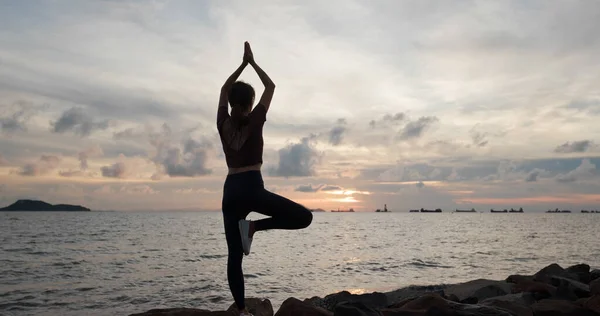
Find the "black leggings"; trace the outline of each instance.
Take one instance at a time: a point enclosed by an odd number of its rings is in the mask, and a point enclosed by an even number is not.
[[[224,186],[222,205],[226,238],[228,247],[228,254],[227,273],[229,286],[237,306],[240,310],[245,308],[244,297],[244,282],[242,268],[243,251],[238,224],[239,220],[244,219],[252,211],[271,217],[255,221],[255,230],[259,231],[271,229],[302,229],[310,225],[313,217],[311,212],[303,206],[290,200],[268,191],[264,187],[264,183],[260,171],[248,171],[227,176]]]

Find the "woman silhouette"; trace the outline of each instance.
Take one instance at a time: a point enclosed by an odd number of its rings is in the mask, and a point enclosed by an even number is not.
[[[244,281],[242,269],[243,254],[248,255],[254,234],[259,231],[274,229],[300,229],[308,227],[312,221],[312,213],[304,206],[266,190],[261,173],[263,146],[263,138],[262,131],[274,92],[276,86],[269,77],[255,62],[249,43],[245,42],[243,59],[242,63],[227,80],[221,89],[217,115],[217,126],[229,171],[224,186],[222,205],[225,231],[228,249],[227,275],[230,289],[238,309],[241,315],[251,315],[245,307],[244,294]],[[259,76],[265,88],[258,104],[252,110],[255,94],[254,89],[249,84],[236,80],[247,65],[251,65]],[[248,221],[244,218],[252,211],[271,217],[255,221]],[[231,107],[231,116],[228,112],[228,102]]]

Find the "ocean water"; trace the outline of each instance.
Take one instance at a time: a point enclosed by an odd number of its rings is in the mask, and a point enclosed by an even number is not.
[[[410,285],[453,283],[479,278],[503,279],[514,273],[533,273],[547,264],[556,262],[564,266],[583,262],[600,267],[600,214],[504,214],[460,213],[425,214],[421,213],[315,213],[313,224],[305,230],[259,232],[255,237],[251,255],[244,259],[247,296],[269,298],[277,308],[287,297],[307,298],[347,290],[357,293],[400,288]],[[125,315],[154,308],[185,307],[226,309],[232,302],[226,279],[226,247],[221,214],[217,212],[101,212],[73,213],[13,212],[0,214],[0,315]],[[249,218],[258,219],[259,215],[252,214]]]

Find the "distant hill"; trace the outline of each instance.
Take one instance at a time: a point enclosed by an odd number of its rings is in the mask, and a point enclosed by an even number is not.
[[[79,205],[59,204],[53,205],[42,201],[34,200],[19,200],[14,203],[6,207],[0,209],[0,211],[67,211],[71,212],[78,211],[91,211],[90,209]]]
[[[326,212],[326,211],[320,208],[316,208],[318,209],[310,209],[311,212]]]

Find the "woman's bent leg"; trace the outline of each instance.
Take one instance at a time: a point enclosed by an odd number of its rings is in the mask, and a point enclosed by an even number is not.
[[[270,216],[270,218],[261,219],[254,222],[255,231],[274,229],[285,229],[290,230],[306,228],[311,224],[313,216],[311,212],[305,207],[288,199],[268,191],[265,189],[260,189],[252,198],[249,206],[252,211],[265,215]]]

